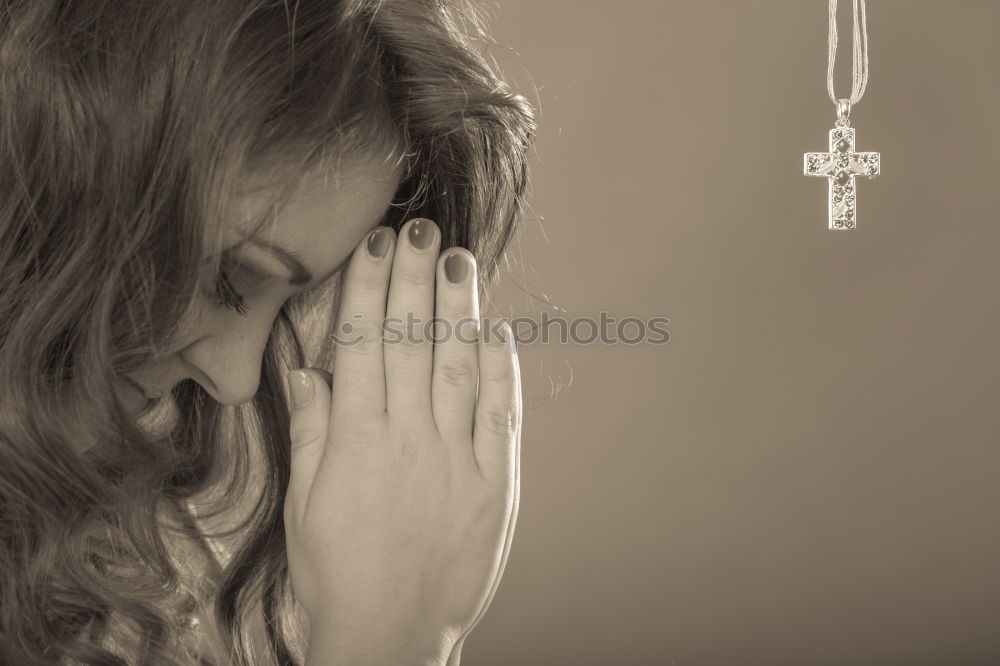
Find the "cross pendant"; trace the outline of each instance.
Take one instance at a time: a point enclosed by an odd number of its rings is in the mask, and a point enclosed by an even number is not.
[[[829,182],[829,229],[852,229],[856,227],[856,196],[855,177],[864,175],[870,179],[880,174],[880,157],[878,152],[854,152],[855,146],[854,128],[843,125],[830,130],[829,137],[829,153],[804,153],[804,174],[808,176],[820,176],[827,177]]]

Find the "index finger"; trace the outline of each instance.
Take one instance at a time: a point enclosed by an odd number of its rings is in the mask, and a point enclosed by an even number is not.
[[[334,333],[336,345],[332,384],[333,402],[331,418],[337,418],[337,414],[365,418],[384,413],[386,408],[386,392],[382,337],[382,323],[385,317],[388,285],[392,262],[390,258],[395,244],[395,234],[390,227],[380,226],[369,233],[353,252],[345,275]]]

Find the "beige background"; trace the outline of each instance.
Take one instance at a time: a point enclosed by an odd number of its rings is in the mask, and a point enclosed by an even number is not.
[[[872,0],[869,7],[871,70],[868,92],[852,114],[860,150],[881,151],[882,176],[859,182],[859,229],[828,231],[826,182],[802,176],[802,152],[824,150],[836,112],[825,91],[827,3],[822,0],[599,2],[563,0],[498,0],[497,38],[518,53],[498,51],[501,64],[526,95],[541,104],[541,130],[533,163],[533,214],[511,256],[516,265],[500,298],[518,315],[565,310],[565,316],[668,316],[672,338],[666,346],[522,345],[521,358],[527,412],[523,439],[521,508],[512,555],[492,608],[466,645],[463,662],[471,666],[561,664],[974,666],[1000,663],[1000,503],[997,397],[1000,263],[996,186],[1000,165],[1000,1]],[[839,91],[849,92],[849,0],[842,0]]]

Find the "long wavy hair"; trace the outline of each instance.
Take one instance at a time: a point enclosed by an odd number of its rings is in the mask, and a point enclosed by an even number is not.
[[[227,662],[250,665],[302,663],[303,637],[291,619],[282,511],[289,472],[288,412],[283,370],[306,363],[300,318],[307,297],[291,299],[280,312],[264,353],[259,391],[249,404],[223,408],[191,379],[178,384],[171,394],[183,418],[171,432],[156,434],[141,427],[116,396],[113,383],[170,347],[203,284],[201,262],[221,249],[206,240],[205,225],[220,220],[227,203],[262,182],[280,206],[308,171],[354,156],[393,153],[408,167],[385,222],[398,230],[412,216],[428,217],[441,225],[444,246],[463,245],[477,257],[485,293],[524,207],[528,151],[535,132],[534,109],[501,80],[485,11],[468,3],[435,0],[0,0],[0,663],[22,666],[56,663],[114,665],[191,663],[183,637],[185,564],[170,554],[171,527],[188,500],[209,488],[222,487],[223,504],[249,506],[240,543],[219,579],[213,615],[227,640]],[[254,456],[266,474],[259,485],[247,484]]]

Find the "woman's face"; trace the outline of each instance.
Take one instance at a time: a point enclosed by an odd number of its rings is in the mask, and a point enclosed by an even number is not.
[[[379,162],[342,172],[338,177],[316,173],[307,178],[298,194],[282,209],[275,223],[264,228],[259,235],[247,236],[255,220],[271,203],[263,197],[237,201],[227,215],[222,231],[224,249],[243,243],[233,254],[236,263],[226,271],[233,289],[245,299],[246,315],[222,304],[212,294],[200,294],[181,330],[181,342],[176,349],[122,380],[123,395],[132,412],[138,415],[153,404],[148,398],[166,397],[173,386],[187,378],[198,382],[219,404],[236,405],[252,399],[258,389],[263,352],[279,310],[289,297],[319,285],[336,273],[365,234],[380,223],[398,187],[403,168]],[[216,285],[215,276],[205,276],[207,285]]]

